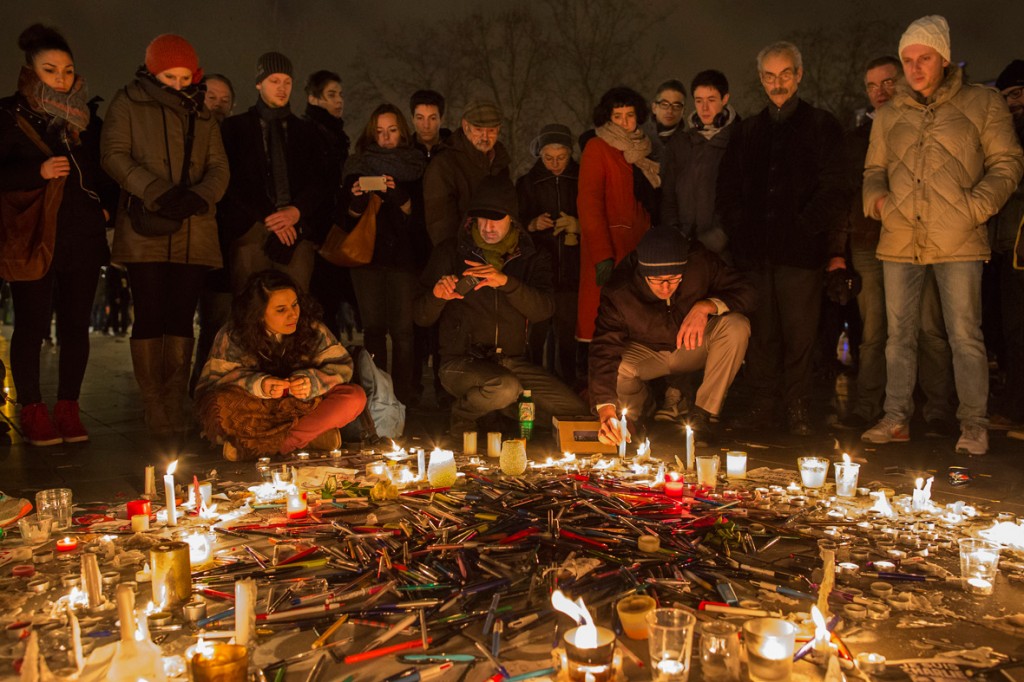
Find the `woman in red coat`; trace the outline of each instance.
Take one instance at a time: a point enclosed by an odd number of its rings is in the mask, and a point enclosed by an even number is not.
[[[648,115],[643,97],[628,87],[615,87],[604,94],[594,111],[595,137],[589,140],[583,150],[580,167],[578,205],[581,234],[581,262],[577,330],[577,340],[589,343],[593,337],[601,287],[608,280],[615,265],[633,250],[651,225],[651,216],[654,212],[654,191],[660,184],[658,163],[648,158],[652,144],[640,127]]]

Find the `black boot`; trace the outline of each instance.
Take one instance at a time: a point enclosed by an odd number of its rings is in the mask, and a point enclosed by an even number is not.
[[[702,447],[708,447],[714,444],[716,439],[710,413],[699,407],[695,406],[690,410],[686,421],[692,429],[694,433],[694,445]]]

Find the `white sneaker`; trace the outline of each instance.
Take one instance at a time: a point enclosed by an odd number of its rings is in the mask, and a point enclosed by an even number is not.
[[[893,442],[908,442],[910,439],[909,423],[892,419],[888,417],[883,417],[877,424],[863,433],[860,440],[876,444],[883,444]]]
[[[970,423],[965,423],[961,425],[961,435],[956,444],[956,452],[959,454],[965,454],[975,456],[979,456],[986,455],[988,450],[988,431],[986,427],[976,424]]]
[[[689,407],[688,400],[683,396],[682,391],[676,388],[670,387],[666,389],[665,398],[662,407],[656,411],[654,417],[655,421],[680,423],[685,415],[689,413]]]

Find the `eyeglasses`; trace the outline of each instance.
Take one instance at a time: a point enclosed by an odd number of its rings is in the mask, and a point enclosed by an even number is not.
[[[761,72],[761,78],[763,82],[769,85],[773,85],[777,82],[787,82],[793,80],[795,77],[795,70],[791,68],[787,68],[780,73],[776,74],[769,72]]]
[[[1017,87],[1013,89],[1002,92],[1004,99],[1009,100],[1021,99],[1024,95],[1024,86],[1020,87]]]
[[[874,93],[880,90],[891,90],[895,88],[896,79],[892,78],[882,80],[880,83],[866,83],[866,89],[868,93]]]
[[[654,277],[645,277],[646,281],[653,287],[678,285],[682,279],[682,275],[675,275],[677,276]]]
[[[659,109],[666,110],[670,109],[675,112],[681,112],[684,108],[684,103],[672,102],[663,99],[655,102],[655,104]]]

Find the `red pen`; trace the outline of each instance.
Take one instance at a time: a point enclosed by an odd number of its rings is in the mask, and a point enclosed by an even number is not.
[[[306,549],[299,551],[283,560],[278,563],[277,566],[281,566],[300,561],[310,556],[319,550],[318,546],[314,545]]]
[[[410,649],[418,648],[422,646],[422,642],[420,638],[364,652],[349,655],[344,658],[344,664],[353,664],[358,663],[394,653]],[[432,641],[433,637],[428,637],[428,644]]]
[[[560,532],[561,537],[578,541],[604,550],[608,550],[608,545],[604,543],[597,541],[591,539],[567,530],[562,529]]]
[[[531,535],[539,532],[539,529],[531,526],[511,534],[500,540],[498,544],[511,544],[526,538]]]

